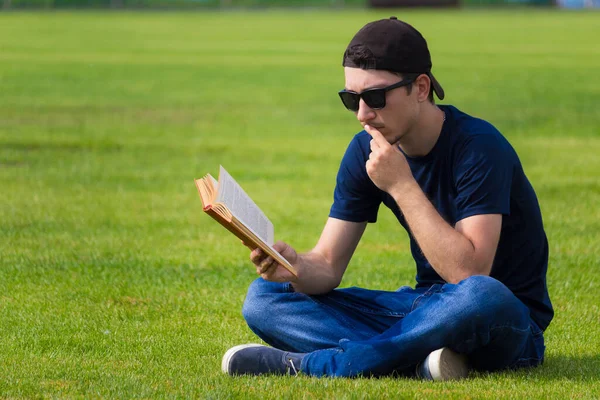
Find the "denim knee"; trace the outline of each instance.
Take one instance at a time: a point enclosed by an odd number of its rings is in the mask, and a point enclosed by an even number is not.
[[[264,324],[269,314],[274,313],[273,304],[276,300],[278,293],[289,291],[286,287],[287,284],[266,281],[262,278],[258,278],[250,284],[242,309],[242,314],[249,326],[254,327],[259,327]]]
[[[487,317],[492,316],[496,318],[505,316],[513,320],[516,315],[520,315],[525,306],[516,297],[503,283],[491,277],[482,275],[468,277],[457,285],[457,293],[461,295],[467,302],[474,317],[482,317],[487,320]],[[523,320],[523,324],[528,324],[528,320]]]

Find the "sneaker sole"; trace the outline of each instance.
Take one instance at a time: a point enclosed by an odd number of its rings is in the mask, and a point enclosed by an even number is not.
[[[229,369],[230,365],[230,361],[233,355],[240,350],[247,348],[254,347],[265,347],[265,346],[258,344],[243,344],[245,345],[241,345],[235,346],[229,349],[224,355],[222,359],[222,361],[221,368],[223,373],[231,374]]]
[[[466,357],[447,348],[443,348],[432,352],[428,358],[428,365],[431,376],[434,381],[457,380],[465,378],[468,376],[468,370]]]

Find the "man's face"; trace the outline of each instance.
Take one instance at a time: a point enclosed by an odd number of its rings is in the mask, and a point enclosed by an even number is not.
[[[386,93],[386,104],[383,109],[375,110],[369,107],[361,97],[358,113],[354,113],[363,127],[367,124],[379,130],[390,143],[396,143],[415,125],[418,115],[419,109],[415,91],[409,95],[405,86],[391,90]],[[345,89],[360,93],[367,89],[382,88],[400,82],[402,78],[388,71],[376,70],[365,70],[358,68],[345,67]]]

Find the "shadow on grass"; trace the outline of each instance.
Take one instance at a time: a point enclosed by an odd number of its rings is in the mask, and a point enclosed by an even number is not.
[[[488,373],[484,372],[475,372],[470,376],[474,378],[478,377],[482,378],[499,374],[503,375],[508,378],[524,377],[543,380],[565,380],[583,382],[593,380],[599,380],[598,370],[600,372],[600,354],[596,355],[569,356],[559,355],[552,355],[545,358],[543,365],[533,368],[522,368],[514,370],[508,370],[497,372]]]
[[[591,379],[598,380],[600,368],[600,354],[592,355],[587,355],[575,356],[555,355],[547,356],[542,367],[532,371],[535,376],[545,377],[555,379],[565,379],[583,381]]]

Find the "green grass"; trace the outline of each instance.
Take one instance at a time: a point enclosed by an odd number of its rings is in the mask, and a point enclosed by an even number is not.
[[[0,13],[0,397],[160,398],[164,397],[347,398],[449,397],[454,398],[600,398],[600,278],[600,74],[600,13],[519,11],[515,12],[393,12],[414,24],[426,35],[433,55],[434,72],[445,88],[448,103],[493,122],[513,143],[538,194],[550,243],[549,288],[557,314],[547,333],[547,363],[534,370],[475,376],[466,382],[438,384],[401,379],[228,378],[220,373],[220,358],[229,346],[255,340],[239,313],[246,287],[255,277],[243,246],[203,213],[192,179],[225,166],[275,223],[277,237],[305,251],[314,244],[328,215],[337,167],[346,145],[360,125],[343,109],[335,92],[343,86],[341,55],[352,34],[366,22],[392,13],[344,12],[86,13]],[[379,223],[368,228],[342,284],[388,290],[413,283],[415,271],[404,232],[388,210],[382,209]]]
[[[95,9],[122,8],[132,10],[136,9],[145,10],[151,9],[156,10],[207,10],[240,8],[253,9],[300,7],[333,8],[366,7],[366,0],[10,0],[10,9]],[[504,3],[508,0],[491,0],[493,6]]]

